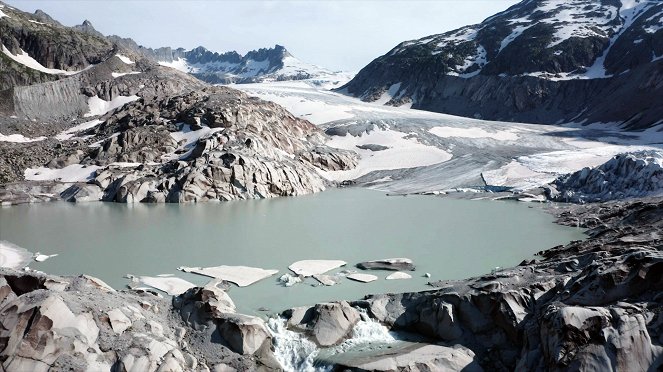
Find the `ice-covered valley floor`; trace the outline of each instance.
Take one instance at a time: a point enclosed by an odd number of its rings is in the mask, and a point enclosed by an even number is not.
[[[595,167],[611,159],[615,154],[645,150],[661,151],[663,144],[663,125],[641,132],[625,132],[616,125],[607,123],[584,125],[574,123],[556,126],[489,121],[459,117],[411,109],[406,106],[394,107],[380,105],[385,99],[371,103],[327,90],[328,85],[305,80],[298,81],[245,84],[232,86],[250,94],[282,105],[294,114],[326,129],[331,138],[329,146],[357,151],[361,157],[358,168],[349,171],[329,172],[324,175],[333,181],[355,180],[358,184],[393,193],[413,193],[472,188],[483,189],[486,185],[525,190],[549,183],[560,175],[577,171],[585,167]]]

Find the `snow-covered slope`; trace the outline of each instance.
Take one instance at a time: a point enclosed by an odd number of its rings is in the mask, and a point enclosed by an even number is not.
[[[248,52],[244,57],[235,52],[229,52],[221,54],[207,50],[202,46],[189,51],[181,49],[173,50],[171,56],[166,53],[158,53],[159,63],[164,66],[171,67],[190,74],[210,83],[246,83],[255,82],[312,79],[327,79],[336,75],[336,73],[318,66],[302,62],[293,56],[283,46],[277,45],[273,48],[265,48]]]
[[[236,85],[236,87],[250,94],[282,105],[295,115],[322,126],[330,137],[327,146],[354,151],[361,157],[354,170],[325,172],[324,177],[337,181],[352,180],[358,184],[394,193],[436,192],[457,189],[497,189],[523,191],[544,186],[561,176],[589,167],[599,166],[621,152],[656,151],[663,142],[663,125],[640,132],[624,132],[618,126],[599,124],[584,126],[576,124],[552,126],[479,120],[365,102],[336,92],[323,90],[304,81],[291,81]]]
[[[548,124],[583,120],[613,122],[631,121],[628,126],[642,128],[656,124],[663,113],[663,105],[651,97],[660,96],[663,76],[663,1],[639,0],[524,0],[505,11],[495,15],[478,24],[400,44],[362,69],[353,80],[343,87],[343,91],[367,101],[376,101],[395,106],[407,105],[415,108],[466,116],[499,120],[544,123]],[[653,115],[637,115],[649,107],[659,110]],[[601,102],[619,101],[621,104],[595,108]]]

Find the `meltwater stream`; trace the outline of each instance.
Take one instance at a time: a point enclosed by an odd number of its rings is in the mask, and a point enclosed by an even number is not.
[[[75,275],[83,273],[99,277],[115,288],[123,288],[131,282],[123,277],[127,274],[153,276],[162,274],[178,276],[200,286],[206,284],[210,278],[177,271],[179,266],[198,266],[241,265],[280,270],[278,274],[247,287],[231,287],[229,294],[241,313],[264,315],[279,312],[287,308],[341,299],[353,300],[362,298],[365,294],[425,290],[430,280],[465,278],[488,273],[496,266],[510,267],[541,250],[584,237],[581,230],[553,224],[553,217],[526,203],[479,200],[460,200],[430,196],[386,196],[383,192],[351,188],[330,190],[310,196],[196,205],[128,205],[109,203],[72,204],[66,203],[51,203],[0,208],[0,238],[35,252],[59,255],[44,262],[33,262],[29,267],[52,274]],[[349,265],[329,273],[352,268],[359,262],[390,257],[408,257],[418,266],[409,280],[384,280],[390,272],[374,271],[380,280],[364,284],[345,279],[340,284],[321,288],[312,278],[291,287],[280,286],[278,279],[294,261],[310,259],[345,260]],[[431,278],[422,277],[424,273],[431,273]]]
[[[365,311],[360,311],[361,319],[354,327],[350,338],[336,346],[320,350],[315,344],[298,333],[287,329],[285,319],[278,317],[269,319],[268,324],[274,340],[274,355],[285,371],[315,372],[332,371],[333,367],[317,360],[320,353],[324,353],[328,355],[333,355],[364,348],[372,348],[391,344],[397,342],[397,335],[378,322],[369,318]]]

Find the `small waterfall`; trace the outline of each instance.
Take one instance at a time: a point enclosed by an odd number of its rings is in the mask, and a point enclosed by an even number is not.
[[[370,349],[372,345],[383,345],[397,341],[397,337],[384,326],[368,316],[364,310],[360,310],[361,314],[361,319],[354,327],[351,338],[334,347],[323,349],[318,348],[316,344],[306,338],[303,334],[288,330],[286,326],[287,321],[282,318],[272,318],[267,321],[273,336],[276,358],[285,371],[322,372],[332,371],[333,366],[315,365],[315,359],[321,351],[330,355],[341,353],[349,350]]]
[[[314,360],[319,351],[318,347],[304,336],[296,332],[288,330],[286,326],[286,319],[280,318],[269,318],[268,325],[272,333],[275,349],[274,353],[277,360],[285,371],[320,372],[332,370],[331,368],[314,366]]]

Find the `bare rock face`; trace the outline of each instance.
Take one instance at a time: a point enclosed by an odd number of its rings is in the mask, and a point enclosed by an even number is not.
[[[354,326],[360,319],[360,315],[358,311],[351,306],[345,301],[325,303],[318,304],[310,308],[297,308],[286,311],[283,315],[290,320],[288,322],[289,327],[305,332],[314,342],[320,346],[325,347],[336,345],[348,338]]]
[[[0,269],[0,362],[4,371],[43,371],[60,370],[83,371],[169,371],[208,370],[215,365],[223,365],[235,370],[254,370],[259,368],[254,360],[243,357],[222,344],[209,342],[207,348],[199,348],[195,341],[201,339],[201,333],[189,327],[177,317],[173,317],[167,300],[147,293],[119,292],[107,287],[102,281],[88,276],[72,277],[59,277]],[[254,345],[270,344],[268,338],[260,339],[258,332],[241,337],[260,325],[255,319],[238,321],[239,330],[228,329],[227,336],[234,340],[246,340],[240,351],[248,354]]]
[[[653,370],[660,368],[663,354],[660,309],[663,296],[663,256],[660,252],[660,240],[663,224],[663,199],[642,199],[637,201],[566,207],[559,215],[561,223],[589,228],[589,239],[541,252],[543,261],[524,262],[520,266],[480,277],[461,281],[450,281],[431,283],[440,289],[432,292],[374,295],[352,305],[366,308],[372,317],[394,329],[417,333],[431,339],[470,349],[475,355],[472,359],[486,370]],[[382,360],[377,356],[370,361]]]
[[[585,168],[574,173],[562,176],[553,182],[547,190],[547,195],[551,200],[577,203],[588,202],[596,202],[638,197],[655,196],[663,193],[663,155],[655,151],[639,151],[641,152],[619,154],[600,166],[593,168]]]
[[[242,355],[257,355],[264,359],[263,363],[278,365],[274,360],[270,350],[272,337],[265,323],[261,318],[235,313],[235,305],[225,292],[212,283],[206,286],[193,288],[183,294],[173,298],[173,306],[185,322],[195,329],[207,334],[212,339]]]
[[[86,142],[96,145],[61,149],[51,162],[55,167],[78,163],[88,166],[100,167],[89,184],[99,188],[79,187],[58,193],[62,199],[70,201],[87,201],[100,194],[100,200],[128,203],[139,202],[163,202],[184,203],[217,200],[221,201],[303,195],[324,190],[327,184],[317,170],[344,170],[356,166],[356,154],[348,151],[332,149],[324,145],[326,137],[318,128],[306,121],[297,119],[278,105],[253,98],[231,88],[213,87],[176,97],[139,100],[108,116],[104,123],[81,134],[89,137]],[[21,188],[14,184],[12,190],[19,189],[3,200],[13,203],[39,200],[28,189],[17,195]]]
[[[483,370],[474,359],[474,354],[471,350],[461,347],[454,348],[445,346],[415,343],[403,343],[385,350],[380,350],[359,355],[341,358],[336,363],[339,369],[358,371],[405,371],[409,372],[422,371],[455,371],[478,372]]]

